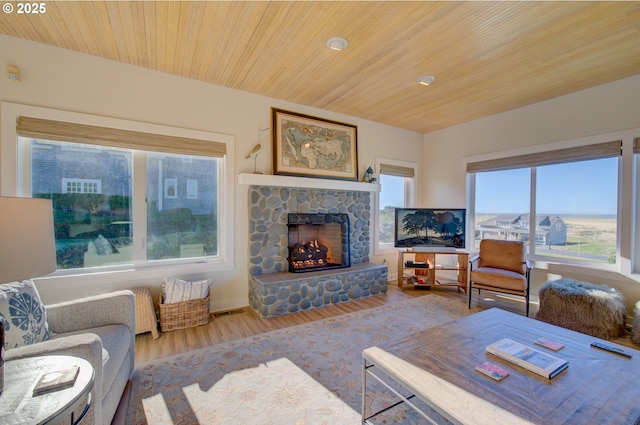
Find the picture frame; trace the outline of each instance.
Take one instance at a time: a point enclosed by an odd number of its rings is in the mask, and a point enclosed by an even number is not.
[[[324,119],[303,114],[272,108],[273,174],[358,181],[357,147],[357,126],[336,121]]]

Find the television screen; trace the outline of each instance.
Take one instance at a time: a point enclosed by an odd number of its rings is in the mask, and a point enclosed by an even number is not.
[[[466,214],[466,209],[443,209],[421,208],[395,208],[395,231],[394,246],[400,248],[465,248]]]

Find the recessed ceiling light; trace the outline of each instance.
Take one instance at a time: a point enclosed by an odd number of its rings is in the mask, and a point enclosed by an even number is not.
[[[435,77],[426,75],[428,76],[422,76],[417,79],[417,83],[421,85],[428,86],[432,84],[435,80]]]
[[[347,47],[348,43],[346,39],[341,37],[333,37],[329,39],[328,39],[326,43],[327,47],[334,50],[341,51],[345,49]]]

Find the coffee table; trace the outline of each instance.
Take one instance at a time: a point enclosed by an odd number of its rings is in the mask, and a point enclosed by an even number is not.
[[[565,424],[634,424],[640,417],[640,404],[637,400],[637,390],[640,373],[640,351],[495,308],[416,333],[383,349],[374,346],[363,351],[363,423],[369,423],[364,415],[367,376],[373,376],[392,388],[398,385],[438,412],[454,424],[538,424],[542,425]],[[533,346],[536,339],[543,336],[565,345],[557,352],[539,348],[571,362],[569,367],[553,379],[548,379],[485,352],[486,346],[502,338],[509,338]],[[475,371],[475,367],[485,361],[489,361],[509,371],[510,375],[499,382]],[[591,343],[596,341],[615,346],[633,354],[631,359],[591,347]],[[405,396],[403,401],[416,408],[411,398]]]
[[[91,404],[91,392],[94,380],[94,369],[88,361],[74,356],[58,355],[50,355],[7,361],[5,365],[5,381],[4,390],[0,396],[0,424],[79,424],[86,414]],[[80,369],[73,386],[44,394],[33,396],[33,390],[39,379],[45,373],[58,371],[78,365]]]

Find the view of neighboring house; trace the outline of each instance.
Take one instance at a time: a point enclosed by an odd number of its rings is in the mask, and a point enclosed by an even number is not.
[[[87,263],[87,248],[97,237],[103,237],[116,247],[116,251],[123,251],[132,244],[133,188],[133,151],[106,147],[39,140],[31,141],[31,159],[32,167],[31,184],[33,196],[53,199],[58,268],[73,268],[94,265]],[[147,188],[146,192],[148,257],[153,260],[202,256],[205,250],[210,253],[216,252],[216,234],[209,229],[216,223],[217,166],[214,160],[182,155],[155,154],[149,156],[147,163]],[[129,254],[119,261],[131,262],[133,257]],[[104,257],[98,264],[117,259]]]
[[[520,214],[506,215],[497,215],[490,219],[477,223],[476,230],[479,239],[489,238],[511,240],[528,240],[530,232],[530,228],[531,218],[530,214]],[[567,225],[561,217],[553,215],[541,215],[535,217],[535,240],[536,244],[545,245],[565,245],[567,242]]]

